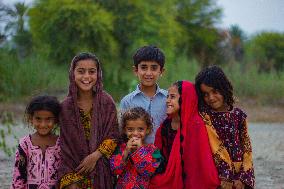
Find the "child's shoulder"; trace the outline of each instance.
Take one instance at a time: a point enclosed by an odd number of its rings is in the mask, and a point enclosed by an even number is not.
[[[130,100],[138,93],[137,89],[129,93],[122,98],[121,102],[129,101]]]
[[[30,135],[27,135],[19,139],[19,145],[25,152],[31,145],[32,147],[32,143],[31,140]]]
[[[247,117],[247,115],[245,111],[238,107],[233,107],[233,108],[232,112],[237,115],[244,116],[242,117]]]

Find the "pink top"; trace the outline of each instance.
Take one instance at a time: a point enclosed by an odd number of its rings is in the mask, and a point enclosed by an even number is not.
[[[57,140],[55,145],[47,148],[44,154],[39,146],[34,146],[31,141],[31,135],[23,137],[20,141],[15,157],[15,164],[14,168],[12,184],[10,188],[12,189],[16,188],[17,189],[28,189],[32,188],[45,189],[49,189],[54,188],[57,183],[58,179],[58,172],[57,170],[61,161],[60,153],[59,136]]]

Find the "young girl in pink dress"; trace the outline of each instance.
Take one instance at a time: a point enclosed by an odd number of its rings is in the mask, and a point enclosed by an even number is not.
[[[15,163],[12,182],[11,189],[54,189],[57,183],[58,177],[57,169],[60,163],[60,149],[58,136],[53,133],[57,123],[60,110],[60,105],[57,99],[51,96],[39,96],[32,99],[28,105],[25,113],[27,122],[35,128],[35,133],[25,136],[21,138],[19,144],[15,157]]]

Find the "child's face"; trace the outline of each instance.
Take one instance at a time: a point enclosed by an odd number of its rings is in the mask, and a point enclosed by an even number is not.
[[[78,62],[77,63],[77,64],[74,71],[75,81],[76,84],[79,90],[79,92],[87,92],[92,90],[93,86],[95,86],[97,79],[97,68],[96,63],[92,60],[82,60]]]
[[[180,107],[179,102],[180,94],[179,94],[177,86],[174,85],[172,86],[168,89],[168,93],[166,102],[167,108],[166,112],[168,115],[175,116],[179,116],[179,111]]]
[[[210,87],[202,83],[200,87],[201,91],[203,94],[203,98],[206,104],[212,108],[213,110],[218,111],[226,111],[227,109],[227,107],[225,103],[224,102],[224,98],[222,94],[217,90],[212,87]]]
[[[145,121],[140,119],[135,119],[137,120],[130,120],[126,121],[125,132],[126,135],[128,139],[135,137],[141,139],[143,141],[146,136],[148,133],[147,126]]]
[[[142,61],[138,64],[137,69],[134,65],[134,71],[139,80],[141,86],[144,87],[151,87],[156,85],[157,81],[162,73],[164,72],[164,69],[161,69],[161,67],[157,62],[149,61]]]
[[[38,110],[40,111],[35,111],[33,115],[30,120],[31,124],[33,125],[37,132],[40,136],[45,136],[51,134],[51,132],[53,129],[56,123],[56,119],[53,113],[49,111],[45,110]]]

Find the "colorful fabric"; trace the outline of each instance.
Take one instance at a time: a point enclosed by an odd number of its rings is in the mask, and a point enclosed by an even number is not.
[[[79,166],[80,162],[87,156],[97,150],[104,140],[109,139],[116,141],[119,135],[116,109],[114,101],[110,95],[103,91],[102,86],[102,72],[100,64],[97,62],[97,69],[98,75],[96,84],[93,89],[93,100],[90,124],[90,134],[89,138],[85,135],[85,131],[81,119],[79,108],[77,104],[77,94],[78,90],[74,78],[75,63],[72,61],[69,74],[69,78],[70,82],[68,95],[62,103],[62,110],[60,116],[60,132],[62,156],[62,163],[59,169],[59,175],[60,179],[65,175],[72,173],[75,173],[75,169]],[[86,177],[93,179],[91,181],[94,188],[107,189],[113,188],[114,179],[111,175],[109,161],[106,156],[103,156],[97,161],[95,169]]]
[[[140,90],[139,85],[137,85],[136,90],[127,95],[121,100],[120,105],[120,110],[122,115],[126,110],[127,110],[134,107],[141,107],[145,109],[151,116],[153,120],[153,131],[146,137],[145,142],[148,144],[154,144],[155,134],[158,128],[167,116],[166,113],[166,103],[167,91],[163,89],[159,88],[157,84],[156,94],[152,97],[151,98],[146,95]]]
[[[252,159],[252,149],[248,132],[247,126],[246,115],[243,111],[238,108],[234,108],[230,111],[226,112],[215,112],[207,108],[201,115],[206,123],[209,138],[214,160],[218,170],[219,176],[221,179],[229,182],[233,182],[233,180],[239,180],[243,182],[248,188],[254,188],[255,181],[253,164]]]
[[[116,188],[119,189],[147,189],[149,184],[150,179],[151,177],[159,166],[162,160],[162,157],[159,150],[153,144],[149,144],[141,147],[134,152],[129,155],[126,162],[123,161],[123,154],[126,148],[126,144],[124,143],[117,147],[115,152],[112,156],[110,160],[111,169],[115,175],[118,175],[118,180]]]
[[[150,184],[150,189],[193,189],[216,189],[220,184],[217,171],[213,159],[204,122],[198,114],[197,101],[198,103],[194,85],[187,81],[182,81],[179,86],[181,93],[180,105],[181,109],[180,111],[181,127],[178,129],[172,145],[165,172],[157,175],[152,178]],[[162,138],[165,133],[162,133],[164,125],[161,125],[156,134],[155,144],[159,149],[163,149],[163,142]]]
[[[90,137],[91,125],[91,111],[87,113],[83,112],[85,111],[81,109],[79,109],[80,117],[82,125],[84,129],[84,133],[87,141],[89,141]]]
[[[16,152],[15,160],[15,164],[13,174],[12,184],[10,188],[13,189],[32,189],[37,188],[50,189],[54,189],[57,184],[58,178],[58,172],[57,170],[61,162],[60,153],[59,138],[54,146],[47,147],[44,154],[42,150],[39,146],[34,146],[31,140],[31,136],[26,136],[22,138],[21,137],[18,148]]]

